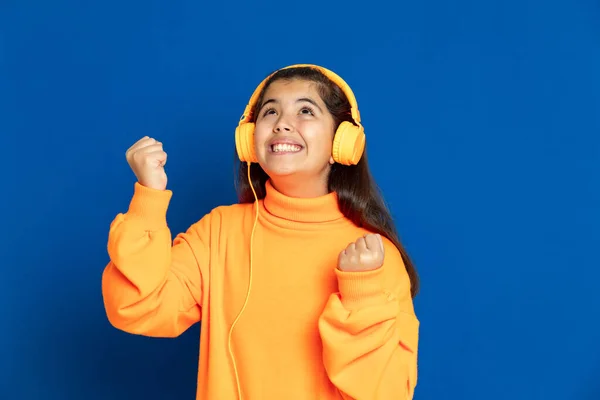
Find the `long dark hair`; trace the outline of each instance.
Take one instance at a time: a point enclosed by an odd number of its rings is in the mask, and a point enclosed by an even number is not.
[[[347,166],[336,163],[332,165],[328,180],[328,191],[337,193],[340,210],[351,221],[358,226],[386,237],[398,248],[406,267],[411,283],[411,296],[415,297],[419,289],[419,278],[414,265],[400,241],[392,216],[386,205],[379,188],[375,182],[370,171],[365,146],[365,152],[357,165]],[[276,80],[286,80],[299,79],[317,83],[320,96],[333,117],[335,129],[343,121],[352,121],[349,102],[342,90],[317,69],[306,67],[297,67],[280,70],[273,74],[266,83],[250,116],[250,121],[255,121],[254,114],[256,109],[260,109],[266,89]],[[248,180],[247,164],[239,163],[236,176],[236,188],[240,203],[251,203],[255,201],[254,194]],[[252,163],[251,170],[252,184],[259,199],[264,198],[266,193],[265,186],[268,176],[258,163]]]

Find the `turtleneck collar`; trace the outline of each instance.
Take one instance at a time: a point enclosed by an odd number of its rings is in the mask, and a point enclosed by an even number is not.
[[[266,195],[263,203],[266,211],[273,216],[290,221],[301,222],[325,222],[334,221],[345,217],[340,210],[338,204],[338,198],[336,193],[332,192],[325,195],[314,198],[299,198],[289,197],[276,190],[272,185],[270,179],[266,183]]]

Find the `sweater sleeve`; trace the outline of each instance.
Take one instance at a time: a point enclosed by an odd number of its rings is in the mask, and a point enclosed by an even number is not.
[[[338,293],[331,295],[319,320],[319,328],[323,344],[323,363],[330,379],[345,400],[386,400],[390,399],[409,400],[413,398],[417,380],[417,353],[419,322],[414,313],[409,278],[400,254],[393,244],[386,242],[384,265],[377,270],[362,272],[344,272],[336,269],[339,289]]]
[[[167,209],[172,195],[171,191],[160,191],[148,188],[136,183],[128,211],[124,214],[118,214],[111,224],[108,237],[108,250],[110,261],[102,274],[102,293],[108,320],[116,328],[129,333],[155,337],[176,337],[201,319],[201,306],[202,292],[207,283],[201,271],[208,263],[208,216],[192,226],[184,233],[180,233],[173,242],[166,220]]]

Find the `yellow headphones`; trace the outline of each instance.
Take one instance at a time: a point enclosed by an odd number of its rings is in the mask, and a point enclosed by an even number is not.
[[[308,64],[295,64],[281,69],[286,69],[298,67],[309,67],[320,71],[343,91],[351,105],[351,113],[354,124],[344,120],[339,126],[334,137],[332,156],[335,162],[345,165],[355,165],[360,161],[365,147],[365,138],[364,129],[360,121],[360,116],[356,99],[349,85],[339,76],[333,72],[327,69],[316,65]],[[251,113],[263,88],[268,80],[274,74],[271,74],[261,82],[252,95],[247,105],[236,129],[235,134],[236,149],[239,157],[242,162],[254,163],[258,162],[255,151],[254,142],[254,132],[255,124],[248,121]]]

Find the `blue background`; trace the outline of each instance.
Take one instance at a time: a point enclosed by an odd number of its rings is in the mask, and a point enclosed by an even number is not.
[[[395,215],[404,242],[419,268],[423,288],[415,303],[421,324],[419,400],[600,399],[600,299],[598,295],[600,235],[600,139],[600,7],[593,1],[445,1],[345,3],[290,2],[114,1],[97,2],[4,0],[0,2],[0,125],[2,164],[2,307],[0,392],[3,399],[193,399],[195,392],[199,326],[177,339],[152,339],[131,336],[113,329],[105,318],[100,289],[109,223],[117,213],[126,210],[135,182],[124,157],[125,149],[145,134],[161,139],[169,155],[168,173],[174,196],[168,217],[172,230],[182,231],[216,205],[235,202],[232,175],[235,125],[254,87],[271,70],[293,63],[318,63],[339,72],[355,90],[367,131],[373,170]]]

